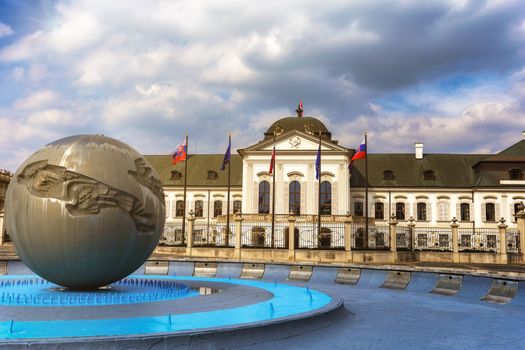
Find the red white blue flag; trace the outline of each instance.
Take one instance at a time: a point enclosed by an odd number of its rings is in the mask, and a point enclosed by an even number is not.
[[[174,165],[181,161],[185,161],[187,156],[187,146],[185,143],[185,141],[182,141],[180,145],[179,145],[174,153],[172,153],[172,164]]]
[[[367,153],[366,146],[366,142],[367,141],[363,140],[352,157],[350,161],[349,166],[350,167],[354,161],[360,159],[365,158]]]
[[[269,173],[272,174],[273,174],[274,169],[275,165],[275,144],[272,151],[272,154],[270,164]]]

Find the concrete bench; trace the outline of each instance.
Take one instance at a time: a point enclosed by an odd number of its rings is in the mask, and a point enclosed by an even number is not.
[[[240,278],[245,279],[260,279],[263,277],[265,270],[265,264],[249,263],[244,263],[241,271]]]
[[[487,295],[486,295],[480,299],[483,300],[499,304],[504,304],[509,302],[517,295],[519,282],[518,281],[497,279],[493,279],[491,287]]]
[[[300,265],[293,265],[290,267],[290,271],[288,276],[288,280],[305,281],[309,281],[311,277],[313,272],[313,268],[312,266]]]
[[[336,283],[341,284],[355,285],[359,280],[360,276],[360,269],[350,268],[339,268],[337,274],[337,276],[335,280]]]
[[[149,275],[168,275],[169,263],[168,261],[147,261],[145,265],[145,267],[144,274]]]
[[[385,281],[381,287],[385,288],[396,289],[405,289],[410,282],[411,278],[411,272],[403,271],[388,271]]]
[[[434,288],[431,293],[444,295],[449,296],[455,295],[462,287],[463,280],[463,276],[461,275],[439,274],[436,284]]]
[[[213,262],[195,262],[194,276],[199,277],[215,277],[217,272],[217,268],[218,264]]]

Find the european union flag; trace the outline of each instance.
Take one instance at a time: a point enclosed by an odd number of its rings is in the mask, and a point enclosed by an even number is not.
[[[230,163],[231,157],[231,140],[229,140],[229,144],[225,154],[224,157],[223,162],[221,168],[221,170],[225,170],[225,168],[228,163]]]
[[[315,166],[316,170],[316,180],[319,180],[320,176],[319,171],[321,159],[321,144],[319,144]]]

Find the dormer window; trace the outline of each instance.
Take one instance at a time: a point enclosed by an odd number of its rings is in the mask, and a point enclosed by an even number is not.
[[[423,173],[423,180],[432,181],[436,180],[435,179],[435,175],[433,170],[425,170]]]
[[[218,178],[218,174],[217,172],[212,170],[208,170],[207,175],[207,180],[216,180]]]
[[[384,171],[383,172],[383,180],[387,181],[391,181],[395,180],[395,176],[393,171],[391,170],[386,170]]]
[[[176,170],[172,170],[171,172],[171,176],[170,180],[173,181],[181,180],[182,178],[182,173]]]
[[[523,171],[520,169],[513,169],[509,170],[509,176],[510,180],[522,180],[523,178]]]

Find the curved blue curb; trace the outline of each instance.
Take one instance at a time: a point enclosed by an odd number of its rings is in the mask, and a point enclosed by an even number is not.
[[[328,305],[333,299],[327,294],[301,287],[260,281],[220,278],[161,276],[148,275],[140,277],[146,278],[163,279],[182,281],[189,281],[216,282],[260,288],[274,294],[271,299],[254,304],[220,310],[183,314],[129,318],[122,318],[90,320],[61,320],[0,322],[0,340],[17,339],[32,339],[86,337],[104,337],[124,335],[148,335],[158,333],[186,333],[208,331],[213,329],[242,327],[248,324],[254,324],[277,321],[281,319],[315,311]]]

